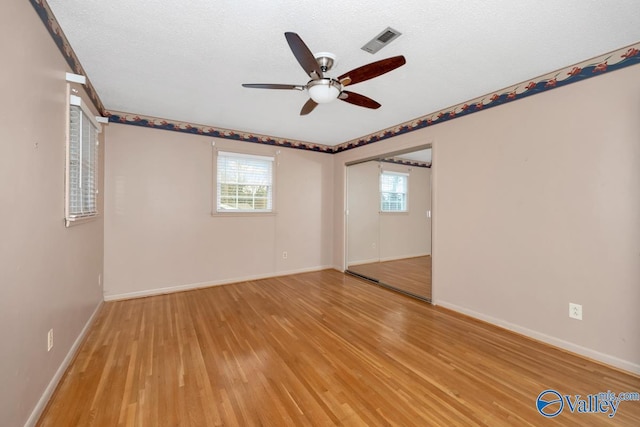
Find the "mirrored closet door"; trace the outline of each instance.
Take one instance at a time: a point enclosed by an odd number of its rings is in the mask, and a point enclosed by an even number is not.
[[[415,152],[381,156],[376,159],[349,165],[347,171],[347,272],[354,274],[381,285],[427,301],[431,299],[431,151],[428,147]]]

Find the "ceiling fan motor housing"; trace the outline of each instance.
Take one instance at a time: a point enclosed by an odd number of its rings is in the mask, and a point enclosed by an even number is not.
[[[337,56],[329,52],[317,52],[314,56],[323,73],[331,70],[337,61]]]

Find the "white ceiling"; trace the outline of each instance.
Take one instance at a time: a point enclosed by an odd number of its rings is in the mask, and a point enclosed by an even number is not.
[[[328,145],[339,144],[640,41],[640,0],[468,0],[462,3],[448,0],[381,0],[335,1],[280,0],[260,1],[234,0],[187,0],[179,2],[164,0],[47,0],[107,110],[140,114]],[[300,117],[299,111],[308,98],[307,92],[242,88],[241,83],[271,83],[304,84],[309,80],[290,50],[283,34],[287,31],[297,32],[312,52],[329,51],[338,56],[338,63],[328,75],[334,77],[365,64],[395,55],[405,55],[408,64],[384,75],[348,88],[382,103],[380,110],[370,110],[339,101],[318,106],[310,115]],[[373,56],[359,48],[389,25],[404,34]]]
[[[431,163],[432,159],[432,152],[431,148],[428,148],[407,153],[395,156],[395,158],[399,159],[410,160],[427,163]]]

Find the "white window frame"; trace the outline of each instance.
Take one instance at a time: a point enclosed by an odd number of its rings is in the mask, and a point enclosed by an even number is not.
[[[214,149],[214,167],[213,204],[212,215],[266,215],[275,214],[276,174],[276,156],[251,154],[238,152],[224,151]],[[264,185],[268,186],[267,195],[267,207],[262,209],[223,208],[221,202],[221,187],[223,183],[221,180],[222,169],[221,160],[225,158],[235,160],[240,162],[244,161],[248,164],[252,162],[262,163],[270,168],[270,176]],[[227,184],[240,184],[237,179]]]
[[[379,180],[379,199],[380,203],[379,205],[381,213],[407,213],[409,209],[408,197],[409,191],[409,173],[381,170]],[[401,177],[405,178],[404,192],[398,191],[383,191],[383,181],[385,176]],[[403,205],[396,209],[385,208],[384,194],[392,194],[390,195],[400,194],[404,194]]]
[[[88,107],[79,96],[69,94],[69,102],[67,110],[67,126],[65,176],[65,223],[67,227],[93,219],[98,216],[98,197],[99,133],[101,133],[101,125]],[[72,131],[72,111],[80,111],[78,135]],[[83,157],[88,147],[90,151],[84,162]],[[84,133],[88,128],[90,132],[88,136]],[[79,205],[74,201],[80,199]],[[89,140],[82,141],[86,136]],[[72,184],[77,181],[77,186]],[[85,203],[87,196],[89,201]],[[75,160],[78,156],[80,161]],[[77,146],[77,151],[73,148]],[[87,175],[91,178],[86,179]]]

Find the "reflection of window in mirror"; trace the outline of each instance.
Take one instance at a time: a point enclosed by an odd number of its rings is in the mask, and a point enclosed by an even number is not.
[[[407,212],[407,192],[409,175],[405,173],[382,171],[380,175],[380,206],[381,212]]]

